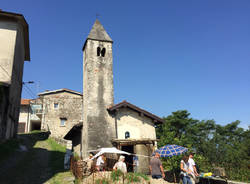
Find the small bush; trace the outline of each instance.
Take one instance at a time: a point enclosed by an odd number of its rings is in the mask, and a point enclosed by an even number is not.
[[[139,182],[141,181],[139,176],[134,173],[128,173],[126,176],[126,178],[128,182],[128,183]]]
[[[142,178],[146,181],[150,180],[148,179],[150,178],[146,175],[141,173],[134,173],[134,175]]]
[[[81,157],[77,154],[74,153],[73,160],[76,161],[81,160]]]
[[[101,179],[97,179],[95,183],[98,184],[110,184],[109,180],[107,178],[103,178]]]
[[[123,174],[120,170],[115,170],[117,171],[112,171],[111,176],[113,182],[118,181],[119,181],[120,176],[124,175]]]

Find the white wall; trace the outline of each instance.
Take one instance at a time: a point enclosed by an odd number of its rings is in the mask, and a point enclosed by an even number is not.
[[[27,105],[22,105],[20,106],[19,121],[17,122],[22,123],[23,123],[27,124],[25,126],[25,132],[26,132],[30,131],[28,130],[29,120],[29,114],[30,116],[29,112],[30,114],[29,110],[29,106]]]
[[[16,43],[17,27],[18,26],[16,23],[10,22],[0,22],[0,38],[1,42],[0,47],[0,66],[1,64],[0,71],[0,82],[8,83],[9,84],[11,83],[11,79],[13,64],[15,47]]]
[[[116,115],[117,121],[118,139],[125,139],[125,133],[126,131],[130,132],[130,138],[135,139],[149,138],[150,139],[156,139],[155,127],[154,126],[152,119],[149,118],[144,116],[140,116],[139,113],[136,112],[127,108],[122,108],[124,109],[119,109],[117,116]]]
[[[7,139],[15,136],[17,132],[19,114],[19,110],[21,97],[22,85],[23,69],[25,52],[24,49],[24,42],[23,29],[22,25],[17,22],[0,21],[0,66],[1,64],[0,71],[0,82],[10,84],[9,89],[8,102],[8,106],[7,119],[3,121],[7,121],[6,127],[5,138]]]

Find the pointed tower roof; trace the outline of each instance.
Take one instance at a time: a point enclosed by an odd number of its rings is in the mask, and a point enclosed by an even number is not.
[[[113,41],[105,30],[104,28],[98,19],[97,18],[86,40],[84,44],[83,49],[84,50],[86,43],[86,42],[88,39],[102,41],[113,42]]]

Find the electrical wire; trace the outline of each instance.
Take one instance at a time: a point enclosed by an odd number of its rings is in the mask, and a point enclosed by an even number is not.
[[[18,79],[17,74],[16,75],[15,71],[13,71],[13,75],[16,81],[20,88],[21,87],[22,88],[24,86],[25,91],[33,98],[35,97],[36,99],[37,97],[29,87],[25,85],[22,85],[21,84]],[[11,78],[11,76],[5,68],[0,64],[0,66],[3,70],[8,76],[9,77]]]

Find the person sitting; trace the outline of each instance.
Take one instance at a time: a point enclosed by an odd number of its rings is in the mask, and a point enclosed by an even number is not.
[[[124,164],[125,158],[125,157],[121,155],[119,158],[118,162],[116,162],[113,168],[115,170],[119,170],[123,172],[124,174],[127,173],[127,168],[125,162]]]
[[[92,160],[93,154],[90,153],[88,158],[87,158],[83,160],[86,164],[83,171],[84,173],[88,174],[92,172],[93,158]]]
[[[189,161],[188,163],[189,157],[186,155],[184,155],[181,161],[180,167],[181,171],[181,178],[183,182],[183,184],[192,184],[192,183],[191,179],[189,175],[191,175],[191,171],[189,167]]]
[[[104,163],[105,157],[102,153],[102,155],[98,157],[96,164],[96,167],[97,171],[103,171],[104,169],[104,165],[105,161]]]

